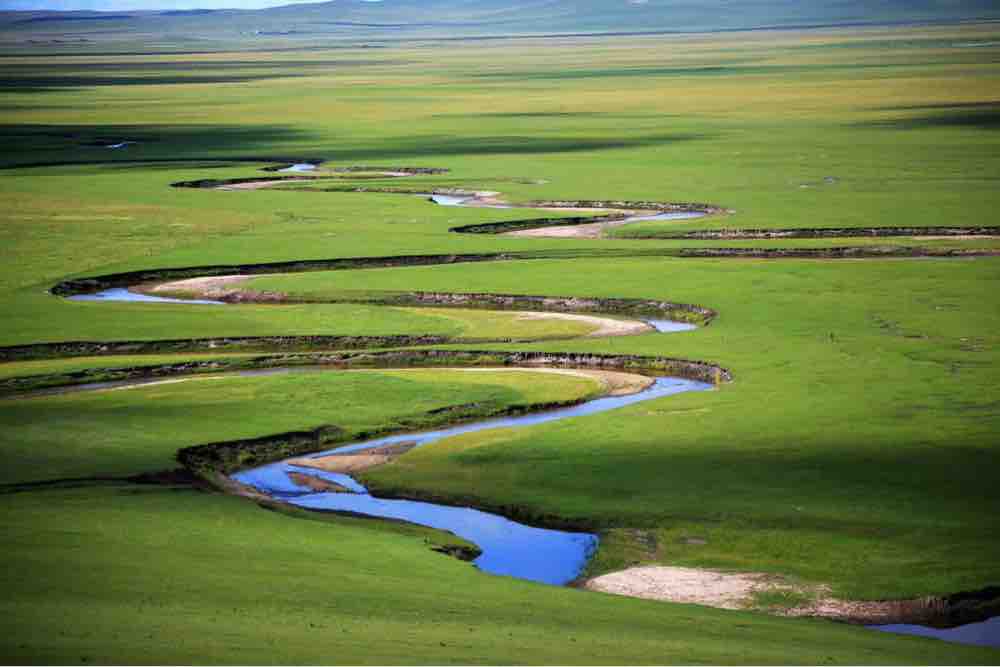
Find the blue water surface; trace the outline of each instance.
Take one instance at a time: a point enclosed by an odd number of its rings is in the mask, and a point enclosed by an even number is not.
[[[1000,647],[1000,616],[981,622],[967,624],[953,628],[941,629],[918,625],[906,624],[897,624],[868,626],[879,631],[933,638],[955,643],[993,647]]]
[[[347,475],[326,472],[291,464],[285,461],[233,474],[232,478],[279,500],[307,509],[348,512],[377,517],[401,520],[450,532],[476,544],[483,552],[473,563],[483,571],[554,585],[563,585],[576,578],[597,546],[598,538],[593,534],[537,528],[521,524],[497,515],[469,508],[454,507],[414,501],[382,499],[371,496],[363,486]],[[309,456],[314,458],[359,451],[390,444],[407,443],[423,446],[454,435],[498,428],[517,428],[599,413],[637,403],[684,392],[709,390],[713,385],[679,378],[659,377],[647,390],[626,396],[598,398],[578,405],[517,416],[488,419],[430,431],[394,435],[348,444]],[[288,476],[292,473],[304,474],[340,484],[354,493],[316,492],[297,484]]]

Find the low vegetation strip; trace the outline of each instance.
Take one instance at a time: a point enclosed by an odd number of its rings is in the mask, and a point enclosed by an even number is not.
[[[12,396],[45,389],[108,382],[139,381],[195,374],[232,372],[310,366],[325,366],[343,368],[393,368],[459,366],[496,366],[539,367],[626,370],[640,373],[665,374],[717,384],[733,380],[730,371],[714,363],[654,356],[583,353],[555,353],[536,351],[500,351],[433,349],[404,349],[400,350],[289,353],[258,356],[187,361],[178,363],[95,369],[61,373],[6,378],[0,381],[0,395]]]
[[[552,259],[573,259],[583,257],[646,257],[749,258],[771,259],[790,258],[852,259],[896,257],[957,257],[994,256],[1000,253],[993,249],[964,249],[894,246],[846,246],[825,248],[676,248],[630,249],[619,252],[573,250],[565,253],[557,251],[530,251],[485,253],[404,255],[395,256],[339,258],[258,263],[196,266],[142,270],[71,279],[56,284],[50,291],[56,296],[70,296],[95,293],[105,289],[136,286],[145,283],[160,283],[199,277],[345,270],[415,266],[428,266],[463,263]]]
[[[906,246],[842,246],[840,247],[818,248],[687,248],[678,250],[678,256],[693,258],[720,258],[781,259],[786,258],[809,259],[866,259],[889,258],[955,258],[996,256],[1000,255],[1000,250],[985,248],[949,248]]]
[[[420,335],[366,336],[296,336],[287,336],[261,336],[155,340],[145,341],[72,341],[0,347],[0,362],[90,356],[195,352],[229,352],[277,350],[338,349],[364,349],[386,347],[404,347],[418,345],[431,345],[457,342],[449,336]]]
[[[604,314],[617,316],[648,317],[708,325],[718,314],[713,310],[699,305],[671,302],[662,300],[571,296],[551,296],[478,292],[380,291],[361,295],[349,294],[334,294],[317,297],[306,295],[293,295],[277,292],[260,292],[239,286],[247,276],[235,275],[190,279],[133,288],[139,292],[154,295],[207,298],[230,303],[262,302],[267,303],[352,303],[407,307],[446,307],[567,314]]]
[[[323,182],[322,187],[311,186],[296,188],[300,191],[444,195],[470,198],[470,206],[487,205],[499,203],[513,207],[571,211],[576,210],[606,210],[600,214],[562,217],[547,217],[461,225],[449,228],[451,232],[469,234],[502,234],[555,227],[571,227],[624,221],[631,212],[662,213],[698,213],[706,215],[730,214],[735,212],[715,204],[700,202],[668,202],[649,200],[534,200],[512,203],[495,199],[494,194],[463,188],[338,185],[335,178],[319,176],[290,176],[286,177],[249,177],[225,179],[204,179],[172,183],[172,187],[223,189],[245,185],[271,186],[300,181]],[[734,228],[677,232],[668,230],[637,230],[628,234],[629,239],[698,240],[747,240],[770,239],[913,237],[990,237],[1000,235],[1000,226],[958,226],[950,225],[919,227],[894,226],[876,227],[826,227],[818,228],[744,229]],[[852,249],[853,253],[844,248],[798,249],[796,255],[779,252],[783,249],[698,249],[699,256],[756,256],[776,258],[786,256],[860,257],[893,255],[946,257],[995,254],[987,250],[965,249],[960,252],[940,249],[893,247],[878,249]],[[449,172],[442,168],[349,166],[331,168],[336,173],[375,172],[387,176],[410,175],[433,175]],[[687,256],[694,250],[682,249],[676,256]],[[265,167],[264,171],[275,171],[286,165]]]
[[[897,227],[855,227],[760,229],[744,229],[732,228],[728,229],[673,232],[667,230],[646,236],[640,232],[630,233],[630,238],[701,240],[717,240],[827,238],[900,237],[934,237],[993,236],[1000,235],[1000,226],[947,226],[913,227],[895,226]]]

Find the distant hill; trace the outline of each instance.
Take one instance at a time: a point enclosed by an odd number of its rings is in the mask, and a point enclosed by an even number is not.
[[[888,23],[928,22],[1000,17],[1000,4],[994,0],[838,0],[820,3],[804,0],[334,0],[322,3],[289,5],[261,10],[187,10],[102,13],[88,12],[0,12],[0,30],[9,42],[12,32],[57,35],[61,30],[80,38],[107,39],[117,31],[147,33],[190,39],[250,39],[278,35],[284,38],[321,38],[325,40],[386,40],[424,38],[471,38],[493,36],[604,33],[719,31],[771,27],[783,28]]]

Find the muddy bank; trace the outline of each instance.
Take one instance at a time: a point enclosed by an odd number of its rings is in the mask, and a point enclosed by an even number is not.
[[[983,621],[1000,615],[1000,586],[994,586],[974,591],[962,592],[944,596],[930,596],[908,600],[864,601],[847,601],[829,597],[821,597],[810,604],[788,610],[786,614],[790,616],[802,616],[821,617],[854,624],[871,625],[898,624],[913,624],[941,628],[948,628]]]
[[[174,363],[99,369],[8,378],[0,380],[0,396],[19,396],[32,391],[83,384],[157,379],[197,374],[230,372],[310,366],[328,366],[336,368],[387,368],[465,366],[528,367],[570,368],[623,371],[645,374],[668,375],[715,384],[733,380],[730,371],[713,363],[656,356],[568,353],[423,349],[403,349],[399,350],[279,353],[254,357],[199,360]]]

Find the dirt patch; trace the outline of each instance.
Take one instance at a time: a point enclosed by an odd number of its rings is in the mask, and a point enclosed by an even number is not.
[[[505,236],[528,237],[573,238],[585,238],[589,239],[598,238],[602,235],[607,223],[591,223],[586,224],[544,227],[508,232],[501,234]]]
[[[767,587],[768,575],[749,573],[725,573],[708,570],[680,567],[648,566],[633,568],[597,577],[586,582],[585,587],[589,590],[654,600],[698,604],[726,609],[741,609],[750,606],[755,592]]]
[[[518,315],[517,320],[533,320],[554,319],[584,323],[596,327],[587,336],[592,337],[599,337],[629,335],[649,332],[655,330],[652,326],[644,322],[633,320],[620,320],[611,318],[565,313],[543,312],[525,312]]]
[[[300,467],[317,469],[333,473],[351,474],[372,468],[387,463],[412,449],[416,444],[411,442],[382,446],[353,453],[333,454],[327,456],[311,458],[300,458],[288,460],[288,464]],[[316,480],[322,482],[325,480]]]
[[[654,379],[650,377],[636,374],[607,371],[580,371],[579,373],[599,380],[604,388],[605,395],[612,396],[620,396],[633,394],[646,389],[655,383]]]
[[[831,596],[829,587],[822,585],[792,584],[773,575],[762,573],[735,573],[693,568],[661,566],[643,566],[603,575],[586,581],[582,587],[588,590],[653,600],[697,604],[725,609],[752,609],[787,617],[820,617],[854,624],[871,625],[902,623],[914,623],[946,627],[984,620],[1000,612],[1000,587],[942,597],[928,597],[906,600],[860,601],[843,600]],[[768,605],[768,599],[782,601],[776,605]]]
[[[275,180],[271,180],[249,181],[245,182],[233,183],[216,187],[215,189],[226,191],[257,190],[274,186],[280,184],[282,180]]]
[[[339,484],[326,480],[303,473],[291,472],[287,475],[295,484],[301,487],[306,488],[314,492],[325,493],[354,493],[351,490]]]
[[[277,302],[286,300],[286,295],[275,292],[266,292],[243,289],[238,286],[253,278],[266,277],[276,274],[256,274],[254,275],[228,275],[192,278],[156,284],[141,285],[131,288],[135,291],[146,294],[163,296],[172,295],[188,295],[203,299],[230,302],[248,301],[253,302]]]
[[[476,367],[478,368],[452,368],[447,370],[466,372],[537,372],[590,378],[596,380],[600,383],[603,395],[612,396],[619,396],[637,393],[649,387],[655,382],[653,378],[635,373],[590,369],[548,368]]]

